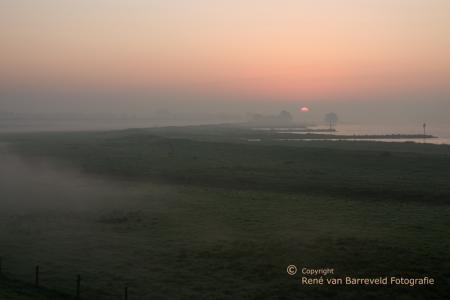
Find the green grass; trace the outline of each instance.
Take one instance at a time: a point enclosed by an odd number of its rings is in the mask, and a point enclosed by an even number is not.
[[[2,227],[3,252],[12,253],[8,259],[10,267],[18,274],[31,273],[31,262],[39,262],[43,268],[42,284],[57,289],[70,289],[74,284],[74,273],[82,273],[88,295],[95,295],[104,290],[106,295],[119,296],[124,283],[130,283],[130,293],[146,300],[145,294],[155,299],[213,298],[230,299],[270,299],[324,297],[340,299],[370,295],[377,297],[391,293],[411,299],[442,299],[448,291],[448,231],[450,211],[449,207],[429,206],[418,203],[400,204],[383,201],[374,203],[314,196],[292,195],[273,193],[235,192],[171,186],[165,188],[137,186],[142,203],[121,211],[104,210],[90,213],[81,213],[26,215],[19,220],[13,217],[5,220]],[[287,264],[295,264],[300,267],[334,267],[338,276],[430,276],[436,278],[438,285],[430,288],[410,288],[394,289],[390,287],[372,288],[325,287],[315,288],[300,286],[296,280],[285,273]]]
[[[114,207],[64,212],[45,212],[3,216],[0,222],[1,251],[5,254],[5,267],[20,279],[27,280],[34,264],[38,262],[43,270],[42,284],[56,290],[73,291],[75,274],[82,274],[84,295],[97,299],[120,299],[124,285],[130,286],[130,299],[444,299],[450,292],[450,246],[448,231],[450,225],[449,182],[450,158],[446,147],[422,145],[390,145],[374,143],[355,144],[356,151],[348,143],[280,144],[265,143],[254,145],[236,140],[224,141],[228,134],[219,132],[215,141],[214,130],[201,128],[209,134],[173,129],[150,130],[135,130],[101,133],[79,133],[18,135],[4,137],[17,152],[27,157],[49,157],[58,164],[69,164],[91,174],[110,178],[121,192],[117,196],[120,200]],[[299,275],[289,277],[285,268],[290,264],[305,267],[334,267],[337,276],[374,277],[382,276],[435,277],[437,285],[425,287],[365,287],[331,286],[309,287],[298,284]]]
[[[379,199],[384,198],[394,198],[401,201],[417,200],[432,203],[447,203],[450,198],[450,154],[450,147],[434,146],[432,151],[426,152],[425,145],[385,145],[388,143],[366,143],[355,150],[344,148],[347,144],[324,142],[326,147],[299,146],[295,143],[280,145],[254,144],[218,141],[213,141],[209,134],[209,141],[190,140],[191,136],[186,134],[186,138],[170,138],[142,130],[129,130],[116,132],[104,133],[41,134],[10,138],[15,144],[16,150],[26,155],[43,156],[66,160],[82,167],[85,172],[121,178],[149,179],[166,183],[249,190],[277,191],[295,193],[316,193],[329,195]],[[218,135],[218,140],[225,134]]]
[[[74,299],[69,296],[60,294],[56,292],[48,290],[44,288],[37,288],[29,284],[8,279],[0,276],[0,299],[5,300],[65,300]]]

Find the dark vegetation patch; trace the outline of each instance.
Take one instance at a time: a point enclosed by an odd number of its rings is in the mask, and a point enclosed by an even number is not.
[[[0,299],[5,300],[68,300],[75,299],[68,295],[44,288],[37,288],[33,285],[24,283],[24,282],[8,279],[4,276],[0,276]]]
[[[116,210],[111,212],[105,213],[103,214],[99,217],[98,222],[106,224],[137,224],[142,222],[144,217],[140,211],[124,211]]]
[[[295,143],[281,145],[268,143],[254,144],[223,141],[224,133],[219,129],[215,141],[210,131],[205,134],[185,133],[186,129],[175,130],[169,128],[166,136],[162,136],[165,130],[157,131],[134,130],[99,133],[69,133],[42,134],[15,136],[9,138],[19,152],[26,155],[43,156],[62,159],[78,165],[86,172],[124,178],[147,179],[168,183],[240,189],[275,191],[294,193],[313,193],[371,198],[393,198],[404,201],[414,200],[435,203],[447,203],[450,198],[450,152],[446,147],[425,145],[398,145],[393,143],[357,142],[326,142],[322,145],[318,142],[303,147]],[[346,143],[350,143],[356,150],[349,149]],[[198,136],[207,137],[208,141],[198,139]],[[232,130],[228,138],[234,135]],[[238,130],[236,134],[243,133]]]

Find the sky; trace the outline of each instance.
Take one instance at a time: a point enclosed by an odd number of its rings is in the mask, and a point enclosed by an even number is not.
[[[206,108],[218,110],[272,108],[299,104],[339,107],[336,103],[345,103],[345,107],[367,103],[368,107],[393,104],[425,108],[431,105],[441,114],[450,99],[450,0],[262,0],[256,1],[168,0],[0,0],[0,110],[66,110],[101,109],[136,110],[167,106],[172,109]]]

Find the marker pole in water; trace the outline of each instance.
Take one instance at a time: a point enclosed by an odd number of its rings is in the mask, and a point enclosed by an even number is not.
[[[423,123],[423,143],[425,143],[426,133],[426,123]]]

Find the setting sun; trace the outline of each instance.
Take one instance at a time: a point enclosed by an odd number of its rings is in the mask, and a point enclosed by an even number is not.
[[[302,112],[308,112],[311,110],[307,107],[303,107],[299,110]]]

